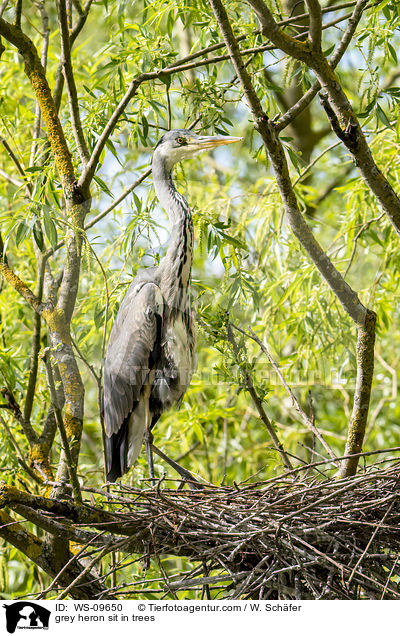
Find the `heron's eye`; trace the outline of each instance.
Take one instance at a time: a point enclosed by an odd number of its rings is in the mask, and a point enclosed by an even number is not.
[[[178,137],[176,141],[177,141],[177,143],[181,145],[184,144],[184,140],[185,141],[183,137]]]

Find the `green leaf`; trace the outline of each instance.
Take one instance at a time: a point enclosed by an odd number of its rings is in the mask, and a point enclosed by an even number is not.
[[[50,243],[53,248],[57,245],[57,231],[56,226],[45,205],[43,208],[43,222],[46,235]]]
[[[379,104],[376,105],[376,110],[377,116],[381,123],[390,128],[392,127],[390,122],[386,114],[383,110]]]
[[[94,180],[100,188],[101,192],[102,191],[112,198],[114,198],[114,196],[103,179],[101,179],[98,175],[94,175]]]
[[[388,49],[392,58],[397,65],[398,63],[398,59],[396,51],[392,45],[388,40],[387,43]]]
[[[15,240],[17,248],[21,243],[22,243],[27,235],[29,228],[23,219],[18,225]]]
[[[28,167],[24,169],[25,172],[32,173],[39,172],[43,172],[43,167],[39,166],[31,166],[33,167]]]
[[[44,243],[43,234],[41,229],[39,223],[35,223],[33,227],[33,233],[36,244],[40,251],[43,252],[44,250]]]
[[[373,10],[374,13],[378,13],[380,11],[385,7],[392,1],[390,0],[382,0]]]

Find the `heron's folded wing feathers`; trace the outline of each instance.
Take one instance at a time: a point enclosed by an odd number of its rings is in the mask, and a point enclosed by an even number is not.
[[[125,419],[132,412],[139,400],[141,390],[151,370],[158,358],[161,344],[162,320],[164,308],[164,302],[158,285],[151,282],[143,282],[136,285],[131,285],[121,305],[112,329],[106,355],[104,369],[104,414],[106,435],[110,436],[118,431]]]

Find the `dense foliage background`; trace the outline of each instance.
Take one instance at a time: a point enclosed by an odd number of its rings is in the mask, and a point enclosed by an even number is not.
[[[232,328],[236,347],[227,335],[228,322],[255,333],[267,347],[301,406],[337,456],[343,455],[356,377],[355,326],[288,227],[276,181],[209,4],[200,0],[163,1],[98,0],[81,7],[80,1],[66,2],[70,35],[82,11],[91,10],[71,53],[83,131],[90,154],[133,78],[148,74],[129,103],[102,151],[91,188],[92,206],[85,222],[79,287],[71,325],[72,342],[85,388],[84,428],[77,472],[82,486],[99,487],[104,481],[101,423],[99,413],[102,360],[113,318],[128,286],[138,269],[158,263],[168,245],[169,220],[156,201],[150,174],[133,186],[149,168],[152,148],[166,129],[189,127],[200,133],[242,136],[244,141],[177,166],[176,183],[193,208],[196,240],[193,275],[193,294],[198,320],[198,369],[179,409],[166,413],[155,427],[155,444],[171,457],[213,484],[265,480],[283,470],[281,458],[272,444],[256,403],[247,389],[249,376],[265,413],[294,465],[328,458],[326,451],[306,426],[276,372],[256,341]],[[397,395],[397,370],[400,348],[398,325],[399,262],[397,234],[359,174],[346,149],[332,131],[318,97],[281,135],[300,208],[316,238],[364,304],[378,314],[374,380],[364,452],[398,446],[400,405]],[[67,257],[63,241],[70,226],[59,175],[48,142],[46,126],[39,120],[35,94],[15,47],[3,40],[0,68],[0,168],[1,234],[9,265],[38,294],[38,255],[47,253],[56,287]],[[354,37],[336,72],[360,121],[377,164],[395,190],[399,191],[399,72],[398,59],[400,12],[395,0],[369,3]],[[260,34],[258,20],[246,2],[230,2],[225,4],[257,93],[271,120],[289,108],[315,79],[307,66],[289,58]],[[14,397],[24,417],[34,337],[40,337],[40,351],[51,344],[43,320],[40,332],[32,310],[18,291],[2,279],[0,299],[0,384]],[[42,0],[21,2],[9,1],[1,4],[2,19],[12,23],[22,7],[21,27],[45,57],[47,79],[52,91],[60,80],[60,36],[55,3]],[[0,471],[6,483],[36,493],[44,493],[30,447],[12,408],[0,410]],[[1,545],[1,598],[39,593],[51,580],[8,542]],[[337,46],[355,2],[326,4],[323,23],[337,22],[323,32],[323,49],[327,54]],[[41,432],[51,404],[45,365],[40,357],[30,420],[34,429]],[[77,177],[83,170],[66,89],[60,99],[59,115]],[[144,452],[123,483],[149,485]],[[272,4],[277,21],[305,13],[304,4],[277,3]],[[142,566],[132,565],[118,573],[118,581],[143,579]],[[307,18],[293,19],[285,30],[294,36],[307,27]],[[169,574],[189,566],[176,558],[162,561]],[[175,472],[156,458],[156,475],[176,479]],[[56,470],[59,459],[59,434],[51,449],[51,466]],[[157,76],[157,71],[177,63],[178,71]],[[152,564],[149,579],[157,577],[158,563]],[[11,406],[3,389],[4,406]]]

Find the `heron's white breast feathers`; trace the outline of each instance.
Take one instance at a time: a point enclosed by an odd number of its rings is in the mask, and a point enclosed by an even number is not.
[[[179,375],[179,387],[184,392],[189,385],[195,366],[195,340],[194,331],[190,334],[183,319],[182,314],[178,314],[174,322],[166,330],[163,342],[168,358],[173,360]]]

